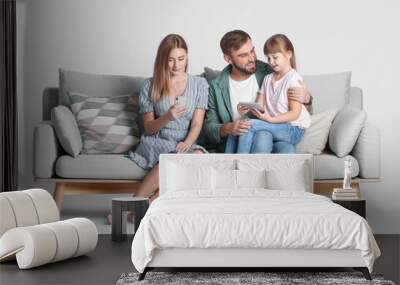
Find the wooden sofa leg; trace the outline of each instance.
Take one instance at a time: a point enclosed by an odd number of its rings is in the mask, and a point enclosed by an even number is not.
[[[60,212],[61,212],[62,208],[62,205],[64,197],[64,193],[65,187],[64,183],[56,183],[55,190],[53,194],[53,197]]]

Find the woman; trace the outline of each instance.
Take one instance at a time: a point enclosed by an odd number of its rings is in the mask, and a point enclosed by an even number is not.
[[[206,153],[205,149],[195,143],[201,131],[208,100],[208,84],[204,78],[194,76],[187,74],[188,58],[188,51],[186,43],[180,35],[170,34],[163,39],[159,45],[154,66],[153,77],[145,81],[141,91],[139,100],[140,106],[140,112],[143,116],[144,131],[140,143],[134,152],[130,152],[129,157],[139,166],[148,171],[135,196],[149,197],[151,201],[158,197],[159,177],[159,169],[158,162],[160,153]],[[184,102],[179,105],[175,102]]]

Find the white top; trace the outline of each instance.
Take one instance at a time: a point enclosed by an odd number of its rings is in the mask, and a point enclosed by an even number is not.
[[[237,110],[237,104],[240,102],[255,102],[259,88],[257,80],[254,73],[247,79],[242,81],[238,81],[234,80],[229,76],[229,83],[230,97],[231,105],[233,112],[233,120],[240,119],[240,115]]]
[[[299,75],[295,69],[291,69],[290,71],[277,81],[273,81],[273,72],[265,77],[261,89],[261,91],[264,95],[266,106],[271,116],[276,116],[285,113],[289,111],[288,103],[288,99],[287,92],[290,87],[300,87],[298,80],[303,81],[302,77]],[[309,127],[311,123],[310,115],[304,105],[302,105],[302,109],[299,117],[296,120],[289,122],[293,125],[305,129]]]

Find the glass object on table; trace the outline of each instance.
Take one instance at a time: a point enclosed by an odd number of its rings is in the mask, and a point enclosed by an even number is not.
[[[342,189],[352,189],[351,184],[351,173],[352,161],[349,159],[351,158],[346,158],[345,162],[344,163],[344,175]]]

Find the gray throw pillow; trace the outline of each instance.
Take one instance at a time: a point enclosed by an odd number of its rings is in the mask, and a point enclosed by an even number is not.
[[[138,110],[138,97],[130,94],[126,95],[120,95],[109,97],[90,97],[84,94],[78,93],[68,93],[71,101],[71,108],[76,118],[83,141],[83,146],[82,153],[88,154],[103,153],[125,153],[138,144],[140,136],[137,122]]]
[[[208,67],[204,67],[204,69],[205,77],[208,83],[209,83],[213,80],[218,77],[221,72],[222,71],[212,69]]]
[[[367,116],[365,111],[347,105],[341,109],[336,116],[331,127],[329,135],[329,146],[332,151],[339,157],[343,157],[349,154],[353,148],[361,131],[364,126]]]
[[[86,96],[104,97],[108,97],[123,94],[139,94],[142,85],[144,81],[144,77],[136,77],[121,75],[95,74],[66,70],[60,68],[59,73],[60,104],[63,105],[69,106],[71,103],[69,99],[68,92],[75,92],[88,95]]]
[[[296,153],[302,153],[321,154],[326,147],[327,142],[331,125],[334,118],[337,112],[336,108],[326,111],[311,115],[311,123],[310,127],[306,130],[302,139],[296,146]]]
[[[70,109],[64,106],[60,105],[52,109],[51,116],[51,120],[55,129],[56,134],[59,141],[65,152],[74,157],[75,157],[81,152],[82,148],[82,141],[81,137],[76,120]]]
[[[310,75],[304,75],[303,78],[305,84],[310,93],[313,97],[312,107],[314,113],[319,113],[326,110],[333,108],[339,109],[349,102],[349,96],[351,76],[351,72],[345,72],[341,73],[332,74]]]
[[[93,96],[96,97],[108,97],[123,94],[132,94],[138,97],[145,78],[143,77],[137,77],[121,75],[97,74],[66,70],[59,68],[59,104],[70,107],[71,103],[68,93],[78,93],[85,94],[89,97]],[[139,130],[143,133],[143,123],[139,115],[136,122],[139,126]]]

